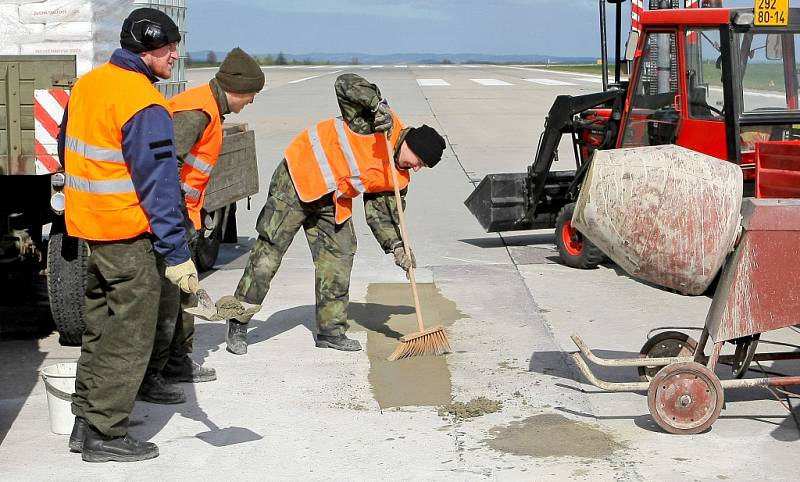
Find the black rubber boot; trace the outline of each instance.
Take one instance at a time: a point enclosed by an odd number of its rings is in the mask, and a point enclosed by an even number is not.
[[[318,334],[316,341],[316,347],[325,348],[331,348],[342,351],[360,351],[362,348],[360,344],[357,340],[350,339],[343,334],[335,336],[322,335]]]
[[[228,320],[227,325],[227,332],[226,336],[227,350],[232,353],[238,355],[243,355],[247,353],[247,343],[246,338],[247,328],[247,324],[240,323],[233,320]]]
[[[71,453],[80,453],[82,450],[83,443],[87,430],[88,425],[85,419],[79,417],[75,417],[73,428],[70,436],[68,445]]]
[[[140,400],[152,403],[161,404],[176,404],[185,402],[185,395],[183,389],[179,386],[167,383],[163,376],[154,370],[149,370],[146,374],[137,395],[137,400]]]
[[[197,383],[216,380],[217,377],[214,369],[204,367],[195,362],[187,353],[176,357],[170,357],[162,373],[166,380],[172,383],[182,382]]]
[[[110,461],[123,462],[132,462],[146,460],[154,458],[160,454],[158,448],[154,443],[138,441],[126,435],[117,437],[106,436],[98,432],[92,427],[87,425],[86,435],[83,442],[82,459],[87,462],[106,462]]]

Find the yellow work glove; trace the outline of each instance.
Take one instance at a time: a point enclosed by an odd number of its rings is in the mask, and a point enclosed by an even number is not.
[[[199,278],[195,265],[191,259],[174,266],[167,266],[165,270],[165,277],[171,282],[179,287],[184,293],[193,293],[190,287],[190,278],[194,277],[195,281]]]

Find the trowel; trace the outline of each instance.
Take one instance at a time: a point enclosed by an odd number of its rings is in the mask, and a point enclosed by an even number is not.
[[[231,316],[224,316],[219,313],[216,305],[206,291],[202,288],[194,277],[190,277],[189,282],[189,289],[197,296],[198,304],[196,307],[185,308],[184,312],[188,313],[206,321],[220,321],[227,320]],[[260,311],[262,305],[256,304],[251,304],[243,302],[238,302],[245,311],[236,314],[236,316],[250,316]]]

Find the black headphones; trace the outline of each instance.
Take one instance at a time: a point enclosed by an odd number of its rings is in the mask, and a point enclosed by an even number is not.
[[[169,43],[168,39],[160,25],[148,19],[141,19],[134,22],[127,18],[124,22],[128,23],[127,29],[134,40],[143,46],[147,50],[154,50],[163,47]],[[134,31],[134,27],[139,24],[143,24],[140,28],[141,38],[138,38]]]

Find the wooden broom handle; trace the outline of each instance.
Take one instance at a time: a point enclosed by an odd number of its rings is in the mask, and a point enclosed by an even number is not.
[[[411,249],[404,216],[404,211],[402,205],[402,199],[399,191],[397,170],[395,166],[393,151],[389,137],[389,132],[387,131],[385,137],[388,159],[392,176],[394,192],[396,201],[400,224],[401,232],[401,239],[403,243],[406,256],[411,260],[414,260],[411,256]],[[411,285],[415,307],[416,316],[420,332],[425,331],[424,324],[415,277],[415,269],[413,265],[408,269],[408,275]]]

